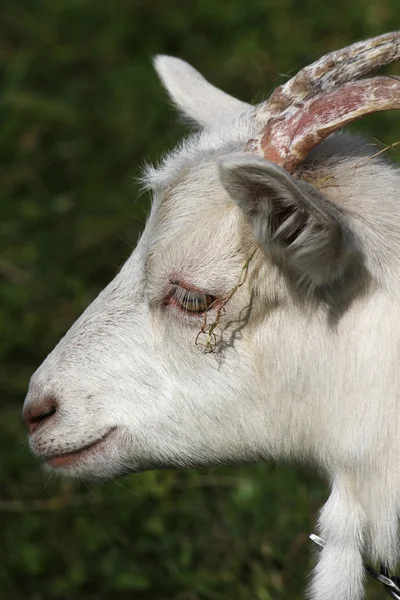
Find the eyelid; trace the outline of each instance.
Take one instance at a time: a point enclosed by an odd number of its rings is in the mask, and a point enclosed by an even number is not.
[[[182,310],[187,313],[198,314],[202,314],[211,308],[217,299],[215,296],[199,291],[188,290],[176,284],[175,283],[170,298],[175,300],[175,304]]]

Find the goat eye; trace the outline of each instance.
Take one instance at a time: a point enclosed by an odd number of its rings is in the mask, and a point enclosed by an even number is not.
[[[198,314],[203,313],[209,309],[216,299],[214,296],[197,292],[189,291],[179,287],[177,287],[173,294],[174,299],[177,305],[184,311],[189,313]]]

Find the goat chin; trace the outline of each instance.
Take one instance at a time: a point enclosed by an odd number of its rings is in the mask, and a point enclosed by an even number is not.
[[[216,89],[191,67],[178,59],[160,57],[155,65],[177,108],[200,125],[200,131],[181,143],[157,168],[148,168],[143,183],[153,191],[152,209],[140,242],[120,272],[83,314],[32,377],[24,409],[32,450],[52,467],[64,474],[103,478],[134,471],[167,466],[184,467],[275,458],[307,460],[327,476],[332,492],[319,517],[319,531],[326,544],[319,556],[309,593],[314,600],[357,600],[363,597],[363,557],[392,567],[397,562],[398,516],[400,509],[399,431],[400,351],[400,172],[360,138],[336,133],[311,151],[306,160],[291,173],[257,153],[266,108],[252,107]],[[298,89],[291,85],[280,92],[282,101]],[[333,76],[322,85],[335,85]],[[335,59],[324,66],[343,64]]]

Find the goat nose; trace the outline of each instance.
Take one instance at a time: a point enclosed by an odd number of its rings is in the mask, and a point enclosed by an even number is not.
[[[46,397],[25,408],[23,412],[23,417],[26,423],[30,435],[33,434],[36,429],[51,418],[56,412],[58,408],[58,403],[53,397]]]

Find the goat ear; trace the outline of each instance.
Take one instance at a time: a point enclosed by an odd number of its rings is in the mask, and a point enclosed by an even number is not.
[[[345,222],[344,215],[315,188],[309,184],[293,178],[287,171],[273,163],[260,157],[245,155],[240,155],[232,158],[223,160],[220,164],[220,175],[222,183],[234,201],[242,210],[253,229],[255,237],[267,253],[271,255],[295,276],[297,283],[321,285],[341,277],[347,269],[354,247],[353,237]]]
[[[202,75],[186,62],[178,58],[162,55],[154,58],[154,66],[162,82],[176,106],[188,117],[204,127],[212,127],[219,124],[224,120],[230,118],[249,107],[249,105],[238,100],[215,87],[204,79]]]

